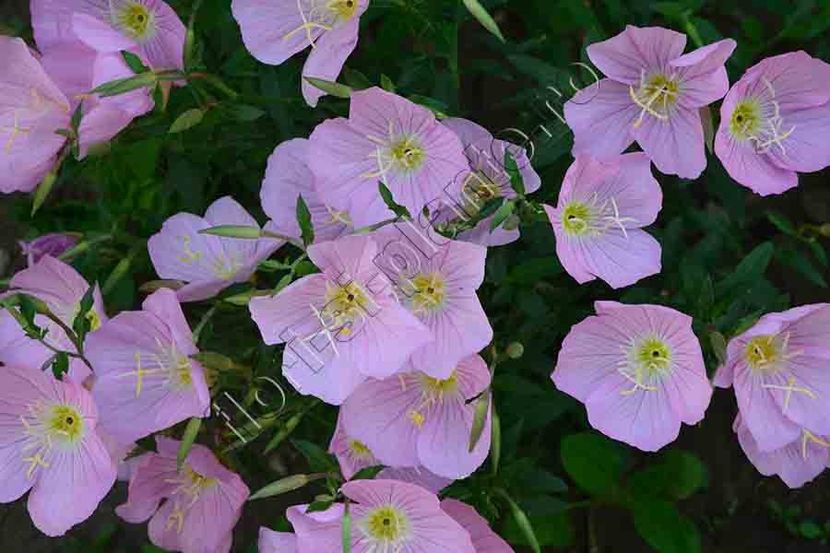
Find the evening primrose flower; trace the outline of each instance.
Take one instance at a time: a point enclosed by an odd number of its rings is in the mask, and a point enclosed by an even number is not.
[[[721,387],[733,386],[744,427],[748,429],[761,451],[771,451],[785,447],[797,440],[805,429],[817,436],[830,435],[830,367],[830,304],[814,304],[762,316],[754,326],[728,343],[726,363],[717,371],[714,384]]]
[[[117,54],[121,51],[129,51],[137,55],[154,70],[182,69],[183,65],[183,55],[186,29],[173,9],[161,0],[110,0],[106,2],[94,2],[87,0],[31,0],[32,23],[36,42],[43,53],[79,41],[96,52]]]
[[[778,194],[798,185],[798,172],[814,172],[830,165],[830,147],[825,139],[830,129],[830,65],[801,51],[767,58],[749,69],[727,94],[721,107],[721,123],[715,138],[715,152],[732,178],[761,195]]]
[[[448,194],[454,198],[460,194],[463,176],[470,170],[459,138],[437,120],[431,111],[404,98],[376,87],[351,93],[349,118],[329,119],[317,126],[309,138],[308,160],[315,177],[314,184],[322,201],[331,207],[348,213],[356,227],[375,224],[394,216],[380,196],[378,182],[384,182],[397,203],[407,208],[412,216],[417,216],[425,205]]]
[[[371,236],[365,234],[345,237],[309,246],[308,256],[323,272],[301,278],[272,296],[254,297],[249,304],[251,314],[266,344],[287,343],[283,355],[283,374],[300,393],[313,395],[329,403],[338,405],[367,377],[384,378],[400,370],[411,353],[430,339],[431,334],[428,328],[397,302],[388,279],[373,263],[378,254],[377,245]]]
[[[163,437],[156,437],[157,453],[146,454],[135,468],[130,480],[127,502],[116,508],[116,513],[127,522],[140,523],[149,519],[149,537],[153,544],[166,550],[188,553],[227,553],[231,550],[233,529],[240,517],[243,506],[249,495],[249,490],[239,476],[222,465],[208,448],[194,443],[181,469],[177,471],[177,456],[181,442]]]
[[[296,544],[297,540],[295,534],[287,532],[277,532],[261,526],[259,531],[258,548],[258,553],[297,553]]]
[[[282,240],[270,238],[252,239],[229,238],[198,233],[202,230],[221,225],[235,225],[259,228],[259,224],[243,207],[230,197],[224,197],[215,201],[207,210],[203,218],[189,213],[179,213],[166,220],[160,231],[148,240],[149,255],[159,277],[163,279],[174,279],[184,281],[185,285],[177,291],[177,297],[183,302],[203,300],[212,297],[231,284],[248,280],[255,271],[259,263],[267,258],[283,244]]]
[[[0,59],[4,60],[0,68],[0,92],[2,96],[0,107],[0,193],[31,192],[52,168],[59,152],[65,146],[66,138],[54,131],[69,128],[71,116],[69,101],[50,78],[22,39],[0,36]]]
[[[646,451],[656,451],[678,437],[681,423],[694,424],[701,420],[709,403],[712,391],[705,369],[700,345],[691,328],[692,318],[669,307],[653,305],[628,305],[607,301],[595,302],[596,314],[573,326],[564,340],[551,378],[558,389],[585,403],[590,424],[605,435]]]
[[[637,152],[617,156],[601,162],[588,156],[578,155],[566,173],[559,195],[557,208],[543,205],[555,233],[557,255],[564,268],[580,284],[599,277],[614,288],[624,287],[661,271],[661,245],[641,228],[654,222],[661,207],[662,193],[659,185],[652,175],[649,161],[645,154]]]
[[[79,235],[75,234],[57,232],[43,235],[31,240],[18,242],[22,252],[26,256],[28,266],[31,267],[45,255],[49,255],[53,257],[57,257],[70,248],[76,245],[79,240]]]
[[[735,40],[726,39],[705,46],[683,55],[687,36],[661,27],[640,28],[628,25],[624,31],[610,39],[588,46],[587,55],[607,77],[578,92],[564,107],[565,119],[575,135],[573,154],[586,153],[598,158],[607,158],[621,153],[635,140],[661,172],[691,179],[697,178],[706,166],[703,129],[699,109],[723,97],[730,86],[724,65],[736,46]]]
[[[148,297],[142,305],[142,311],[123,311],[87,337],[86,354],[93,367],[96,379],[92,390],[102,418],[101,427],[112,439],[121,444],[128,444],[192,417],[204,417],[209,413],[210,399],[203,368],[190,357],[198,352],[191,333],[174,292],[168,289],[161,289]]]
[[[780,448],[768,451],[761,451],[752,434],[743,422],[740,414],[736,417],[733,427],[741,447],[752,464],[765,476],[778,475],[789,488],[798,488],[817,477],[826,468],[830,465],[830,443],[827,436],[818,436],[803,428],[800,435],[790,443]]]
[[[483,463],[489,450],[490,438],[490,419],[488,414],[481,437],[472,452],[468,449],[474,416],[475,406],[468,402],[486,389],[490,382],[490,373],[481,356],[474,355],[460,362],[447,378],[439,380],[421,372],[406,372],[381,380],[368,380],[356,389],[341,406],[342,427],[348,435],[366,445],[381,463],[394,467],[423,467],[435,474],[447,478],[459,479],[470,475]]]
[[[78,384],[56,380],[49,373],[10,365],[0,369],[0,453],[0,503],[14,502],[31,489],[28,501],[28,510],[33,523],[43,533],[50,536],[60,536],[90,516],[115,482],[116,468],[97,432],[98,415],[90,393]]]
[[[306,81],[306,76],[335,82],[345,62],[357,45],[360,17],[368,6],[370,0],[232,0],[232,13],[239,25],[246,48],[255,57],[264,63],[279,65],[292,56],[310,46],[311,50],[302,70],[302,93],[308,105],[314,107],[325,93]]]
[[[348,213],[331,208],[322,202],[314,186],[314,176],[309,167],[307,139],[297,138],[283,142],[276,147],[269,158],[260,194],[262,209],[271,219],[275,231],[283,235],[300,239],[301,231],[297,220],[296,209],[298,197],[302,196],[310,212],[315,242],[333,240],[351,232],[352,226]]]
[[[440,504],[442,510],[449,515],[469,533],[476,553],[513,553],[512,547],[494,532],[486,520],[472,507],[458,500],[451,498],[445,498]]]

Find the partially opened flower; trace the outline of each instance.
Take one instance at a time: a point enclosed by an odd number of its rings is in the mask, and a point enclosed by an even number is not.
[[[376,243],[370,236],[363,234],[313,245],[308,248],[309,258],[324,272],[301,278],[271,297],[254,297],[250,303],[250,310],[266,344],[287,343],[283,355],[283,374],[300,393],[313,395],[333,404],[339,404],[367,377],[383,378],[399,371],[410,354],[430,339],[429,329],[397,302],[388,279],[374,264],[378,252]]]
[[[500,197],[508,200],[516,198],[517,194],[511,183],[511,176],[505,165],[506,154],[509,153],[515,162],[523,183],[526,194],[535,192],[541,185],[541,179],[531,166],[527,153],[523,148],[502,140],[495,139],[490,132],[474,122],[460,118],[446,118],[440,122],[455,133],[461,140],[471,171],[462,178],[463,186],[459,198],[441,198],[449,206],[443,210],[450,221],[464,220],[472,218],[490,201]],[[501,226],[491,230],[492,215],[480,221],[473,229],[459,233],[457,239],[487,246],[503,245],[515,241],[519,236],[518,229],[506,229]]]
[[[513,549],[499,536],[495,533],[484,518],[472,507],[456,499],[448,498],[441,501],[441,509],[467,530],[470,535],[476,553],[513,553]]]
[[[232,0],[232,13],[239,25],[245,46],[254,57],[265,63],[279,65],[292,56],[311,46],[311,50],[302,71],[302,94],[312,108],[325,93],[305,81],[306,76],[332,81],[336,80],[346,60],[356,46],[358,41],[359,19],[368,6],[370,0],[333,0],[325,2],[310,0]]]
[[[780,448],[768,451],[761,451],[752,434],[738,415],[732,427],[736,433],[741,447],[752,464],[765,476],[778,475],[789,488],[798,488],[817,477],[826,468],[830,465],[830,442],[826,436],[818,436],[803,428],[801,435],[790,443]]]
[[[259,531],[258,546],[259,553],[296,553],[296,538],[295,534],[287,532],[279,532],[273,531],[267,528],[261,527]]]
[[[556,366],[551,376],[556,387],[585,404],[590,424],[606,435],[646,451],[655,451],[676,439],[682,423],[695,424],[702,419],[711,397],[712,389],[706,374],[700,345],[691,328],[692,318],[671,308],[654,305],[628,305],[606,301],[595,302],[596,314],[573,326],[563,342]]]
[[[45,255],[56,257],[77,244],[80,236],[76,234],[56,232],[43,235],[29,241],[20,241],[18,242],[23,254],[27,257],[27,261],[29,268],[37,262]]]
[[[208,448],[197,444],[192,446],[181,470],[177,470],[177,458],[180,442],[157,436],[156,441],[158,452],[144,456],[131,477],[127,502],[116,509],[117,514],[127,522],[140,523],[149,519],[149,535],[151,543],[163,549],[185,553],[228,553],[232,544],[232,532],[242,512],[242,507],[249,495],[249,490],[239,476],[222,465]]]
[[[490,373],[481,356],[475,355],[461,361],[447,379],[439,380],[420,372],[403,373],[381,380],[368,380],[356,389],[341,407],[342,426],[347,434],[367,446],[381,463],[395,467],[423,467],[439,476],[455,479],[464,478],[476,470],[485,460],[490,446],[490,420],[488,414],[481,437],[473,450],[469,452],[469,446],[476,405],[467,402],[480,394],[490,384]]]
[[[104,2],[81,0],[31,0],[32,23],[37,44],[43,52],[79,41],[98,52],[119,54],[120,51],[128,51],[137,55],[152,68],[157,70],[182,68],[185,37],[185,27],[173,9],[162,0],[111,0]]]
[[[383,182],[391,192],[395,201],[408,209],[411,215],[417,216],[425,205],[448,194],[453,198],[458,197],[464,176],[469,169],[459,138],[438,121],[430,110],[392,93],[375,87],[351,93],[350,118],[329,119],[317,126],[309,139],[309,164],[315,176],[315,185],[322,201],[334,209],[348,212],[357,227],[374,224],[394,216],[380,195],[378,183]]]
[[[414,369],[440,379],[446,379],[462,359],[478,352],[490,343],[494,332],[475,292],[483,281],[487,247],[467,242],[447,240],[425,229],[419,241],[413,241],[413,224],[408,222],[387,225],[374,234],[380,248],[375,263],[395,284],[400,302],[430,329],[433,339],[413,352],[411,359]]]
[[[3,61],[0,71],[0,150],[0,194],[18,191],[31,192],[52,168],[60,151],[66,143],[66,138],[56,133],[57,129],[69,129],[71,114],[69,101],[50,78],[22,39],[0,36],[0,57]]]
[[[267,167],[260,194],[263,211],[270,217],[275,231],[284,235],[297,238],[301,238],[301,230],[297,221],[297,202],[299,195],[303,198],[310,212],[315,242],[332,240],[351,232],[352,226],[348,213],[330,208],[322,202],[314,186],[314,177],[309,166],[307,139],[296,138],[283,142],[277,146],[269,158]]]
[[[207,299],[234,283],[247,281],[255,271],[259,263],[269,257],[283,242],[274,238],[247,239],[223,237],[198,233],[199,231],[220,225],[235,225],[260,228],[258,222],[240,205],[230,197],[223,197],[213,203],[207,210],[204,217],[182,212],[167,219],[160,232],[148,239],[148,251],[159,278],[180,280],[188,283],[177,291],[178,298],[183,302]]]
[[[438,499],[435,495],[416,485],[389,480],[359,480],[345,483],[340,490],[350,500],[349,511],[351,519],[351,550],[356,553],[370,553],[384,551],[404,551],[416,553],[475,553],[469,533],[442,509]],[[302,507],[291,507],[286,513],[296,532],[297,551],[332,552],[342,550],[343,507],[337,505],[322,513],[305,513]]]
[[[82,300],[91,287],[71,266],[48,255],[44,255],[38,262],[14,275],[10,282],[10,294],[21,293],[44,302],[48,308],[67,328],[72,329],[74,321],[80,314]],[[34,323],[46,333],[42,342],[27,336],[16,320],[4,309],[0,313],[0,362],[40,371],[57,350],[78,354],[77,348],[61,325],[42,314],[35,315]],[[96,285],[93,291],[93,304],[90,310],[83,315],[88,321],[90,330],[95,331],[107,320],[100,291]],[[80,383],[90,375],[90,368],[78,358],[73,358],[69,368],[68,378]]]
[[[574,154],[586,153],[602,159],[622,153],[635,139],[661,172],[691,179],[697,178],[706,166],[703,127],[699,109],[723,97],[730,86],[724,65],[736,46],[735,40],[726,39],[705,46],[683,55],[687,36],[661,27],[640,28],[628,25],[624,31],[608,40],[587,47],[588,58],[608,77],[578,92],[564,107],[565,118],[575,135]]]
[[[142,311],[123,311],[87,337],[86,355],[92,364],[96,378],[93,391],[101,416],[101,426],[116,442],[126,444],[192,417],[205,417],[209,412],[210,398],[203,370],[200,364],[189,357],[198,351],[174,292],[168,289],[161,289],[147,298],[142,305]]]
[[[649,160],[643,153],[629,153],[602,161],[586,156],[578,156],[566,173],[560,192],[557,207],[544,206],[555,234],[557,255],[564,268],[578,283],[585,283],[598,277],[614,288],[624,287],[661,271],[661,245],[642,229],[655,221],[662,204],[662,193],[659,185],[652,175]]]
[[[797,173],[818,171],[830,165],[830,149],[826,137],[830,129],[830,65],[801,51],[766,58],[748,70],[726,95],[721,108],[721,122],[715,140],[715,152],[732,178],[761,195],[778,194],[796,186],[798,182]]]
[[[750,329],[729,341],[727,349],[727,359],[716,375],[715,384],[722,387],[733,386],[743,424],[752,435],[761,452],[784,448],[799,438],[803,428],[818,436],[830,435],[830,390],[830,304],[814,304],[765,315]]]
[[[34,524],[42,533],[58,537],[90,516],[115,482],[116,467],[95,429],[98,421],[95,405],[89,392],[78,384],[58,381],[48,373],[9,365],[0,369],[0,459],[0,503],[14,502],[31,489],[28,501],[28,510]]]

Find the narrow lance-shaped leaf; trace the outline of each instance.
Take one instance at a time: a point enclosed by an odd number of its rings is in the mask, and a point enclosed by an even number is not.
[[[493,219],[491,220],[490,229],[491,232],[497,228],[513,213],[515,205],[513,201],[506,201],[500,206],[493,216]]]
[[[296,474],[280,479],[265,486],[250,496],[249,501],[264,498],[271,497],[299,489],[314,481],[325,477],[325,474]]]
[[[480,4],[479,0],[462,0],[464,5],[473,16],[485,29],[498,38],[502,42],[506,42],[496,22],[486,9]]]
[[[58,352],[52,359],[51,368],[56,379],[61,380],[68,371],[69,367],[69,358],[67,352]]]
[[[198,417],[193,417],[188,422],[184,431],[183,435],[177,455],[177,471],[181,471],[185,461],[194,443],[202,424],[202,419]]]
[[[299,227],[300,227],[302,240],[305,245],[313,243],[315,235],[310,212],[306,203],[302,195],[298,195],[296,206],[296,215]]]
[[[500,419],[494,405],[491,408],[491,445],[490,452],[491,472],[495,475],[498,471],[501,453],[501,432]]]
[[[304,77],[306,81],[315,87],[333,96],[341,98],[349,98],[353,89],[348,86],[335,82],[312,77]]]
[[[125,62],[132,71],[137,74],[143,73],[149,71],[149,68],[143,63],[139,57],[131,52],[124,50],[120,52]]]
[[[256,227],[240,225],[219,225],[209,228],[200,230],[198,234],[205,234],[223,237],[246,239],[258,239],[263,236],[260,228]]]
[[[471,453],[478,443],[483,433],[490,405],[490,391],[489,389],[484,392],[476,399],[474,409],[474,418],[472,424],[468,449]]]
[[[511,514],[520,530],[521,530],[534,553],[541,553],[540,545],[535,532],[529,519],[526,514],[516,502],[503,490],[499,489],[498,493],[508,504]]]
[[[511,186],[519,196],[523,196],[525,192],[524,180],[520,171],[517,163],[509,150],[505,149],[504,164],[505,169],[510,179]]]
[[[147,72],[129,77],[115,80],[104,83],[92,90],[92,94],[97,94],[102,97],[108,97],[123,94],[141,88],[154,86],[158,80],[158,76],[152,72]]]
[[[193,108],[184,112],[180,115],[177,118],[171,125],[168,131],[169,134],[174,134],[182,132],[199,124],[203,120],[205,112],[198,108]]]

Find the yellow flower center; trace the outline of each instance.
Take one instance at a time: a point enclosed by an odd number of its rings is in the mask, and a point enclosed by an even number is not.
[[[125,2],[116,13],[114,18],[117,25],[123,32],[132,38],[137,40],[147,38],[154,32],[154,14],[142,3],[136,0],[129,2]]]
[[[76,407],[66,404],[46,404],[39,401],[28,405],[26,414],[19,417],[23,427],[25,443],[22,448],[23,456],[21,461],[28,465],[26,475],[30,480],[34,477],[35,471],[40,468],[46,469],[50,468],[50,453],[54,447],[64,448],[79,447],[85,435],[85,422],[82,414]]]
[[[745,358],[748,365],[754,370],[759,371],[763,371],[771,369],[776,362],[781,358],[781,352],[775,336],[769,335],[763,335],[752,338],[747,344],[745,348]]]
[[[761,110],[758,102],[751,99],[745,99],[737,103],[731,117],[729,129],[733,136],[742,140],[746,140],[757,134],[762,118]]]
[[[319,315],[325,329],[335,330],[348,335],[351,331],[351,324],[365,317],[371,302],[361,286],[353,281],[343,286],[331,286],[327,292],[326,303]]]
[[[667,342],[658,336],[650,335],[633,342],[618,370],[619,374],[632,383],[632,387],[621,391],[621,395],[631,395],[639,390],[648,391],[653,391],[657,389],[654,383],[669,373],[672,369],[672,353],[671,348]]]
[[[650,115],[660,120],[667,120],[672,106],[676,103],[679,90],[679,83],[672,77],[659,73],[646,78],[641,78],[640,86],[636,91],[633,86],[629,87],[630,96],[633,102],[641,108],[640,115],[634,123],[635,128],[640,126],[646,114]]]
[[[358,6],[357,0],[332,0],[327,4],[327,8],[338,18],[342,20],[350,20],[355,14]]]
[[[75,407],[63,404],[52,406],[47,417],[47,432],[51,438],[56,438],[65,442],[75,443],[83,437],[84,433],[84,421],[82,415]]]
[[[638,347],[636,353],[637,362],[650,374],[660,373],[669,368],[671,361],[671,352],[667,344],[658,338],[652,337],[642,341]]]
[[[354,457],[359,458],[369,458],[373,457],[371,450],[362,442],[355,439],[350,439],[348,446],[350,451]]]
[[[566,205],[562,213],[561,223],[566,233],[577,236],[586,234],[590,230],[592,214],[588,205],[576,201],[572,201]]]
[[[423,313],[433,311],[440,309],[443,305],[446,294],[446,283],[442,276],[438,273],[431,273],[427,274],[421,273],[410,279],[408,283],[411,287],[410,303],[412,310],[416,313]]]
[[[399,509],[390,505],[385,505],[373,509],[368,512],[365,518],[365,533],[374,541],[389,545],[400,541],[408,535],[409,529],[409,521],[407,516]]]
[[[422,164],[425,157],[425,153],[418,141],[411,137],[404,137],[397,140],[390,145],[390,153],[393,165],[398,171],[405,172],[413,171],[419,168]]]

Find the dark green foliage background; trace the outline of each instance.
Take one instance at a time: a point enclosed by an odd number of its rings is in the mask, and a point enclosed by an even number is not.
[[[590,432],[581,406],[555,390],[549,378],[561,340],[572,325],[591,313],[593,300],[667,304],[693,316],[711,375],[717,363],[713,345],[745,328],[763,313],[827,299],[828,259],[820,225],[830,221],[828,171],[802,177],[799,189],[765,200],[732,182],[712,155],[705,173],[694,183],[657,174],[664,191],[664,207],[651,231],[663,245],[663,273],[617,292],[600,283],[578,286],[556,261],[553,235],[547,223],[526,215],[520,242],[490,250],[481,297],[496,333],[495,344],[500,352],[513,341],[524,345],[524,356],[499,363],[493,388],[501,423],[501,456],[497,472],[489,461],[471,479],[455,484],[449,492],[474,504],[519,551],[528,543],[515,514],[525,513],[543,550],[692,552],[821,551],[830,537],[830,482],[825,475],[801,491],[789,491],[776,479],[762,479],[739,451],[730,428],[736,407],[730,391],[717,391],[706,419],[658,455],[645,455]],[[830,2],[814,0],[627,1],[497,0],[483,2],[508,40],[503,44],[481,27],[458,0],[374,0],[361,22],[360,42],[340,80],[355,87],[391,80],[399,93],[426,102],[446,113],[471,118],[494,132],[513,126],[536,136],[534,164],[544,183],[531,200],[555,204],[562,176],[570,161],[570,132],[545,105],[562,106],[550,86],[570,95],[569,77],[586,78],[572,63],[585,61],[584,46],[618,33],[626,24],[666,26],[690,34],[688,49],[726,37],[737,39],[738,48],[727,66],[731,82],[764,56],[800,49],[830,61]],[[244,49],[227,0],[204,0],[195,18],[200,65],[239,93],[234,99],[202,84],[174,90],[168,108],[139,119],[106,150],[81,162],[67,161],[55,190],[37,215],[31,218],[29,197],[0,198],[3,247],[12,248],[13,240],[59,230],[80,232],[97,243],[73,263],[87,278],[105,284],[107,308],[113,313],[140,304],[139,285],[155,278],[146,250],[146,241],[170,215],[182,210],[200,214],[218,196],[232,195],[265,222],[257,199],[267,157],[278,142],[307,135],[324,118],[347,114],[348,101],[329,97],[312,111],[299,94],[302,53],[277,68],[259,63]],[[291,393],[286,410],[269,419],[261,437],[223,457],[255,489],[282,476],[330,467],[325,453],[336,411]],[[145,528],[119,524],[110,511],[124,495],[120,487],[95,516],[58,543],[37,537],[25,517],[3,506],[0,539],[3,551],[147,551]],[[279,352],[262,344],[245,308],[221,303],[205,328],[199,345],[252,367],[255,375],[279,378]],[[326,488],[313,483],[298,492],[249,504],[235,536],[235,551],[254,551],[258,525],[286,529],[284,507],[311,499]],[[0,7],[0,31],[32,39],[25,4]],[[217,389],[252,402],[249,376],[233,371],[220,374]],[[203,429],[198,441],[220,450],[234,439],[216,416]],[[181,133],[167,133],[178,116],[194,107],[206,110],[202,121]],[[305,415],[287,439],[266,455],[264,446],[300,411]],[[286,272],[259,273],[257,287],[274,286]],[[213,303],[185,307],[194,327]],[[194,3],[183,0],[171,2],[185,22]],[[274,259],[295,259],[300,251],[285,246]]]

